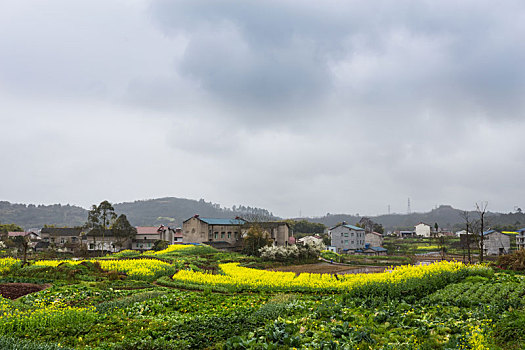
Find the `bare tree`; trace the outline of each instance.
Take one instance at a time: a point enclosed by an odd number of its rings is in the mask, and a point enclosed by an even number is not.
[[[487,201],[481,201],[478,203],[476,203],[476,209],[479,215],[480,219],[480,239],[479,243],[480,251],[480,262],[483,262],[484,258],[484,235],[483,235],[485,227],[485,216],[488,203]]]
[[[469,265],[470,264],[472,263],[471,257],[470,244],[470,234],[472,227],[472,220],[470,217],[470,213],[467,211],[463,211],[460,213],[460,217],[464,220],[465,224],[466,238],[467,253]]]

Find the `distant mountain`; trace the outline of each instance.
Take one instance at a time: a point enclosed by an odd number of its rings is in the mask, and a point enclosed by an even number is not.
[[[132,225],[140,226],[145,225],[158,225],[162,224],[172,226],[182,226],[182,222],[194,215],[198,214],[203,217],[226,218],[232,218],[236,216],[248,217],[252,216],[273,217],[272,213],[265,209],[241,206],[230,208],[223,208],[218,204],[207,202],[203,199],[195,200],[171,197],[115,204],[114,207],[116,212],[125,214]]]
[[[373,216],[370,217],[373,221],[382,224],[387,231],[392,231],[398,229],[407,229],[412,230],[417,223],[423,222],[433,227],[436,222],[440,228],[452,230],[457,230],[462,229],[464,222],[461,216],[462,210],[454,208],[448,205],[442,205],[426,213],[396,214]],[[510,213],[506,214],[489,212],[486,215],[486,227],[514,225],[520,227],[525,227],[525,213]],[[322,223],[329,227],[333,226],[343,221],[352,224],[358,223],[361,217],[343,214],[327,214],[326,216],[318,218],[304,218],[309,221]],[[478,212],[470,211],[470,217],[476,219],[479,217]]]
[[[176,227],[181,226],[183,221],[196,214],[206,217],[229,218],[240,216],[248,218],[256,216],[261,217],[275,217],[268,210],[264,209],[240,205],[229,208],[224,208],[217,204],[200,200],[195,200],[171,197],[155,199],[113,204],[117,214],[125,214],[132,225],[139,226],[156,226],[162,224]],[[25,229],[40,228],[46,225],[53,225],[59,227],[71,227],[83,225],[87,221],[88,210],[77,206],[63,205],[57,204],[53,205],[13,204],[6,201],[0,201],[0,223],[14,223]]]
[[[46,225],[54,225],[58,227],[71,227],[83,225],[87,218],[87,210],[77,206],[54,204],[55,205],[12,204],[6,201],[0,201],[0,222],[6,224],[13,223],[18,225],[25,229],[40,228]]]
[[[272,213],[265,209],[244,206],[222,207],[218,204],[207,202],[203,199],[195,200],[171,197],[113,204],[117,214],[125,214],[132,225],[139,226],[156,226],[162,224],[174,227],[181,227],[183,221],[196,214],[206,217],[229,218],[240,216],[250,220],[254,218],[270,217],[277,219]],[[14,223],[26,229],[40,228],[46,225],[54,225],[58,227],[71,227],[83,225],[87,219],[88,210],[77,206],[55,204],[53,205],[13,204],[6,201],[0,201],[0,222],[5,224]],[[448,205],[443,205],[426,213],[398,214],[382,215],[369,218],[383,225],[388,232],[397,229],[413,229],[417,223],[424,222],[432,226],[436,223],[442,228],[456,230],[461,229],[463,222],[460,214],[462,210],[454,208]],[[487,227],[512,225],[525,228],[525,213],[511,213],[505,214],[488,212],[487,217]],[[329,227],[333,226],[343,221],[352,224],[358,223],[361,217],[353,215],[341,214],[327,214],[326,216],[317,218],[295,218],[300,220],[321,223]],[[472,218],[478,218],[477,212],[470,212]]]

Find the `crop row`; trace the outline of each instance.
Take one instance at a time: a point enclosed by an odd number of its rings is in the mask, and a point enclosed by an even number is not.
[[[445,261],[429,265],[407,266],[397,267],[387,272],[374,274],[354,274],[338,275],[302,273],[298,275],[292,272],[279,272],[253,269],[242,267],[237,263],[220,264],[220,268],[224,274],[216,275],[192,271],[182,270],[173,276],[173,281],[202,285],[225,287],[235,290],[277,290],[314,291],[341,291],[368,294],[387,293],[395,287],[403,285],[413,289],[424,287],[425,285],[438,288],[450,283],[460,280],[469,275],[490,273],[490,268],[483,266],[470,266],[457,262],[449,262]]]

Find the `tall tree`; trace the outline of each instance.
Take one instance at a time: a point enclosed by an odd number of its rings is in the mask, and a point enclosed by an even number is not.
[[[23,266],[25,266],[27,262],[27,252],[29,248],[29,236],[27,235],[22,235],[18,236],[15,236],[12,240],[18,251],[22,253],[23,257],[22,267]]]
[[[137,232],[136,228],[131,225],[127,219],[126,215],[122,214],[117,217],[117,218],[111,227],[111,230],[117,241],[117,245],[121,248],[124,241],[135,236]]]
[[[463,220],[464,220],[465,224],[466,237],[465,238],[467,248],[468,260],[469,263],[472,263],[471,257],[470,244],[470,237],[469,233],[471,232],[472,228],[472,220],[470,217],[470,213],[467,211],[462,211],[460,215]]]
[[[88,219],[84,227],[90,229],[92,234],[96,250],[96,241],[95,237],[98,233],[102,235],[102,251],[103,253],[105,242],[105,234],[109,227],[115,220],[117,216],[111,203],[106,200],[102,202],[97,206],[94,204],[88,214]]]
[[[476,203],[476,209],[479,215],[480,219],[480,239],[479,243],[480,251],[480,262],[483,262],[484,258],[484,235],[483,235],[485,227],[486,222],[485,221],[485,216],[488,203],[487,201],[482,201],[478,203]]]

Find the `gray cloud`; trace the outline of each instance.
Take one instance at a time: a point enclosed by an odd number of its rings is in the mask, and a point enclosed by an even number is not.
[[[64,0],[23,2],[7,0],[0,12],[0,120],[4,136],[0,141],[0,161],[24,173],[1,173],[0,190],[6,200],[32,202],[67,202],[88,205],[107,198],[118,201],[169,195],[212,200],[227,205],[242,204],[263,206],[281,215],[321,215],[327,212],[373,214],[385,211],[389,203],[394,211],[405,211],[407,197],[411,197],[414,210],[426,210],[442,202],[469,209],[476,200],[489,200],[492,209],[508,211],[525,197],[518,174],[525,172],[521,138],[524,129],[524,58],[525,5],[515,0],[496,6],[490,1],[353,1],[348,3],[332,0],[320,2],[293,0],[246,2],[235,0],[209,2],[200,0],[115,2],[97,1],[74,3]]]

